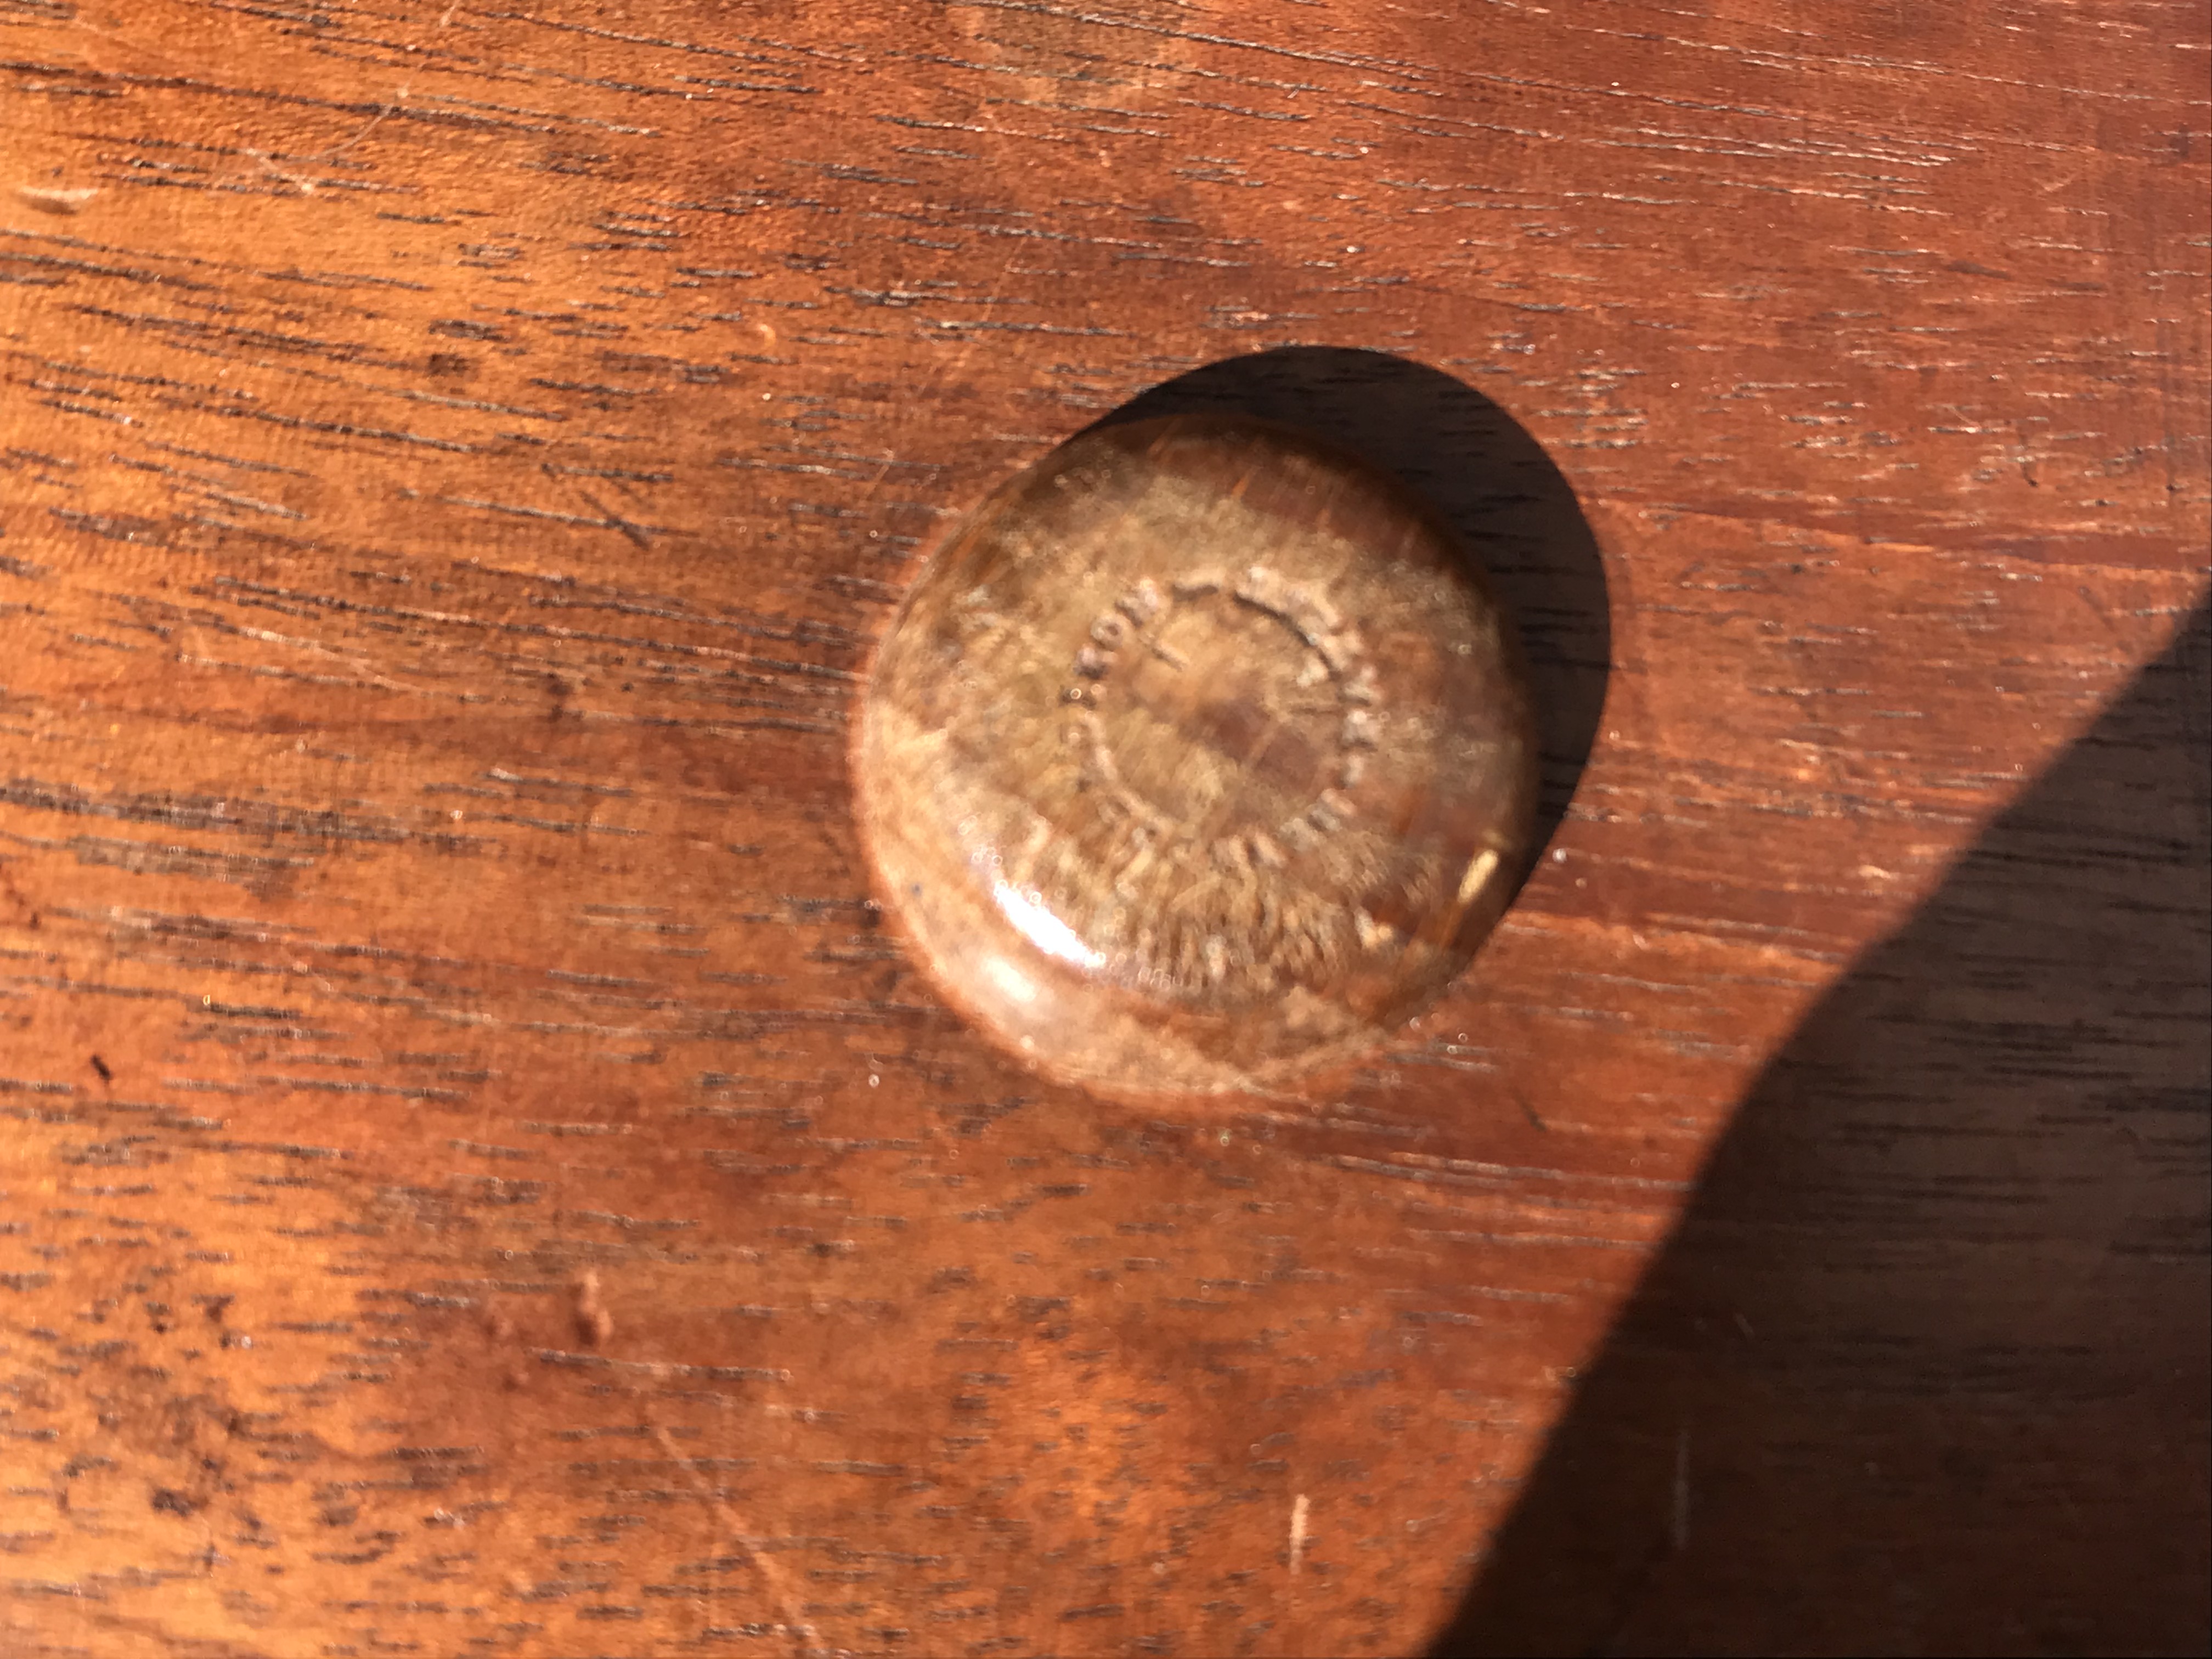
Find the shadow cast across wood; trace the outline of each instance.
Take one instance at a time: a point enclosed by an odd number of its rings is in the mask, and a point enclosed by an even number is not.
[[[2202,609],[2123,697],[1990,827],[1904,928],[1867,954],[1826,997],[1749,1092],[1681,1224],[1595,1362],[1432,1659],[1491,1654],[2203,1652],[2209,1623],[2208,1130],[2212,1111],[2212,806],[2207,804],[2212,647]]]

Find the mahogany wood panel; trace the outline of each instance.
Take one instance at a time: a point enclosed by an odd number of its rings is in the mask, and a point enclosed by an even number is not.
[[[2204,1130],[2201,889],[2197,694],[2128,692],[2203,595],[2207,532],[2205,18],[2181,3],[1182,4],[7,0],[0,27],[0,1647],[10,1654],[1406,1653],[1425,1645],[2188,1650],[2203,1644]],[[1403,474],[1477,540],[1521,616],[1545,716],[1552,842],[1474,969],[1382,1056],[1271,1097],[1131,1108],[1044,1083],[965,1030],[881,932],[852,817],[848,738],[867,655],[933,530],[1071,433],[1182,375],[1162,398],[1305,421]],[[1679,1220],[1685,1226],[1603,1358],[1603,1339]]]

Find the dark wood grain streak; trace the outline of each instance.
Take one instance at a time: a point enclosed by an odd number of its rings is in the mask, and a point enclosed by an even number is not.
[[[2205,25],[2178,3],[1479,7],[1443,14],[1356,5],[233,4],[17,0],[0,11],[0,1647],[40,1653],[1407,1652],[1439,1630],[1747,1087],[1856,957],[1906,923],[1978,832],[2159,653],[2203,591],[2207,510]],[[1237,1115],[1121,1108],[1043,1084],[964,1031],[878,932],[853,827],[845,757],[859,673],[927,537],[1018,467],[1151,386],[1222,358],[1286,346],[1388,352],[1491,398],[1556,460],[1603,550],[1611,670],[1572,805],[1472,977],[1342,1086]],[[2011,1270],[1911,1187],[1897,1200],[1967,1296]],[[2027,1582],[2021,1626],[1965,1627],[1963,1645],[2072,1644],[2076,1592]],[[1888,1375],[1879,1330],[1834,1350],[1838,1376]],[[1960,1475],[1916,1465],[1899,1502],[1940,1511]],[[2193,1616],[2169,1566],[2129,1592]],[[1735,1642],[1772,1637],[1742,1583]],[[1456,514],[1484,491],[1449,477],[1427,485]]]

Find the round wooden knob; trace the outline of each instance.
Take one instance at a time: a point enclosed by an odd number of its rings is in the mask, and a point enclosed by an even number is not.
[[[1091,429],[1012,478],[957,526],[928,562],[881,647],[866,696],[857,752],[862,826],[891,906],[951,999],[1045,1072],[1114,1092],[1258,1088],[1373,1044],[1429,1002],[1464,965],[1508,902],[1532,833],[1535,753],[1528,697],[1508,621],[1438,520],[1397,483],[1352,457],[1291,430],[1243,418],[1182,416]]]

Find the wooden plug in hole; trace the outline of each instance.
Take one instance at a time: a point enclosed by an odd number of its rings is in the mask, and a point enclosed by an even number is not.
[[[1009,481],[957,526],[928,561],[881,646],[866,693],[856,757],[863,831],[890,906],[951,1002],[1042,1072],[1115,1095],[1266,1088],[1376,1044],[1433,1000],[1465,965],[1505,908],[1530,844],[1536,788],[1533,715],[1516,639],[1481,576],[1435,515],[1394,479],[1297,431],[1242,416],[1176,416],[1084,432]]]

